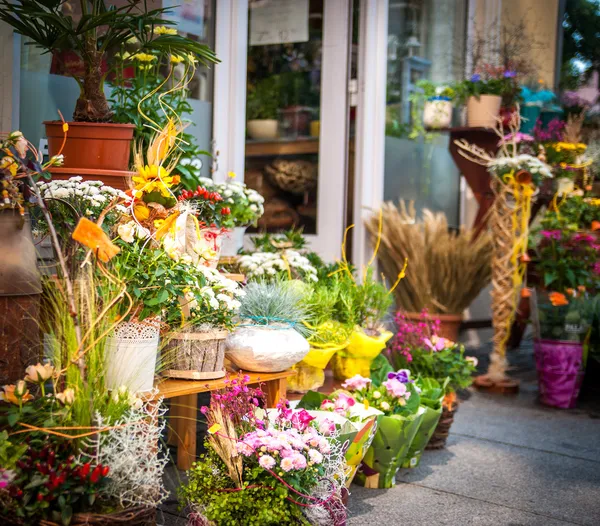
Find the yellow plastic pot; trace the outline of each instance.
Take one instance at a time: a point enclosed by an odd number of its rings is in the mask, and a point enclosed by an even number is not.
[[[296,392],[307,392],[310,390],[315,390],[323,386],[325,377],[324,370],[331,359],[335,354],[346,346],[346,342],[345,344],[334,346],[329,346],[321,348],[311,346],[309,353],[304,358],[301,362],[291,368],[297,372],[295,376],[288,378],[288,390]]]
[[[371,364],[386,346],[387,342],[394,334],[389,331],[383,331],[379,336],[375,337],[365,334],[363,330],[359,329],[354,331],[346,348],[338,352],[332,359],[332,368],[335,379],[340,380],[344,380],[352,377],[358,374],[365,377],[369,377]]]

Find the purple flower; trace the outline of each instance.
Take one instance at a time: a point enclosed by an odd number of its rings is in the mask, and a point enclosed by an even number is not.
[[[596,262],[593,267],[593,272],[598,275],[600,275],[600,262]]]
[[[560,230],[542,230],[541,235],[547,239],[549,239],[560,240],[562,235],[562,234]]]
[[[595,241],[595,237],[590,234],[582,233],[578,233],[573,236],[573,241],[578,242],[582,242],[590,244],[594,242]]]
[[[382,383],[382,384],[386,389],[391,396],[398,398],[405,397],[407,393],[407,389],[405,383],[406,382],[402,382],[395,378],[392,378]]]
[[[471,82],[479,82],[481,79],[481,75],[479,74],[473,74],[471,77]]]
[[[302,410],[293,414],[291,420],[292,425],[297,429],[301,431],[305,430],[309,425],[311,421],[315,419],[315,417],[311,416],[306,410],[302,409]]]
[[[504,73],[504,78],[514,78],[516,77],[516,73],[515,71],[507,70]]]
[[[410,377],[410,371],[407,369],[402,369],[396,372],[392,372],[388,373],[388,379],[394,379],[404,384],[411,382]]]
[[[519,132],[511,133],[506,135],[499,141],[498,146],[505,144],[514,142],[518,144],[522,142],[532,142],[535,140],[533,136]]]

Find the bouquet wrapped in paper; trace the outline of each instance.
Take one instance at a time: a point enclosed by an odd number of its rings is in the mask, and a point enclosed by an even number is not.
[[[437,380],[430,378],[418,378],[416,382],[417,387],[421,389],[420,397],[421,399],[421,407],[424,411],[421,423],[413,440],[412,441],[402,466],[404,468],[414,468],[420,463],[421,456],[434,432],[442,414],[442,404],[448,383],[448,379],[441,385]]]
[[[347,347],[336,354],[332,362],[333,372],[336,379],[343,380],[357,375],[368,376],[370,371],[371,363],[381,352],[385,348],[388,341],[394,335],[389,331],[381,330],[374,334],[368,334],[362,329],[357,329],[352,333]]]
[[[395,475],[405,459],[422,422],[425,412],[425,408],[420,407],[420,390],[410,378],[410,371],[404,369],[396,372],[389,372],[387,379],[377,387],[371,379],[357,375],[347,380],[342,386],[351,391],[355,400],[369,407],[373,407],[383,412],[373,441],[363,460],[355,479],[358,484],[371,488],[389,488],[395,484]]]
[[[349,487],[362,461],[374,438],[382,412],[374,408],[366,408],[363,404],[359,404],[351,397],[342,392],[338,392],[328,396],[311,390],[302,398],[297,407],[308,410],[309,414],[316,418],[320,428],[324,430],[338,430],[337,438],[344,446],[346,466],[346,487]]]

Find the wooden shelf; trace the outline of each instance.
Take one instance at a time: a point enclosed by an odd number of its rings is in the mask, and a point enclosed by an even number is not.
[[[265,141],[256,141],[250,140],[246,141],[246,148],[245,155],[248,157],[269,156],[290,155],[315,154],[319,152],[319,137],[309,137],[305,138]]]

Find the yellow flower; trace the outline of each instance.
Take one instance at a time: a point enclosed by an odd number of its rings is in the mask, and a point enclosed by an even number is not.
[[[170,61],[173,65],[174,64],[180,63],[184,61],[184,58],[180,56],[172,54],[171,53]]]
[[[139,221],[144,221],[148,219],[150,214],[150,210],[144,203],[140,202],[139,202],[134,205],[133,211],[135,218]]]
[[[196,57],[193,53],[189,52],[187,55],[188,62],[191,64],[196,64],[198,61]]]
[[[160,192],[162,196],[167,197],[172,196],[168,189],[172,186],[179,183],[180,178],[176,175],[169,175],[163,167],[155,165],[147,166],[138,168],[138,175],[133,177],[132,180],[135,186],[135,190],[141,192],[148,193],[156,191]]]
[[[169,28],[165,26],[159,26],[154,29],[154,33],[158,35],[177,35],[177,30],[173,28]]]
[[[73,404],[75,395],[74,390],[71,388],[67,388],[61,393],[56,394],[56,398],[65,406]]]
[[[228,175],[229,178],[234,179],[236,178],[236,176],[235,172],[231,171],[229,171],[227,175]]]
[[[38,363],[37,365],[32,365],[26,368],[26,375],[24,379],[29,382],[34,383],[42,383],[46,381],[51,378],[54,374],[55,370],[53,366],[49,363],[45,364]]]
[[[154,55],[141,52],[139,52],[132,56],[132,58],[141,62],[150,63],[148,62],[153,62],[157,60],[157,57]]]
[[[221,428],[223,426],[219,425],[221,424],[215,423],[208,429],[208,433],[213,434],[217,433]]]
[[[12,176],[15,176],[17,172],[18,166],[17,162],[13,158],[9,156],[4,156],[0,161],[0,169],[4,169],[8,168],[8,169]]]

